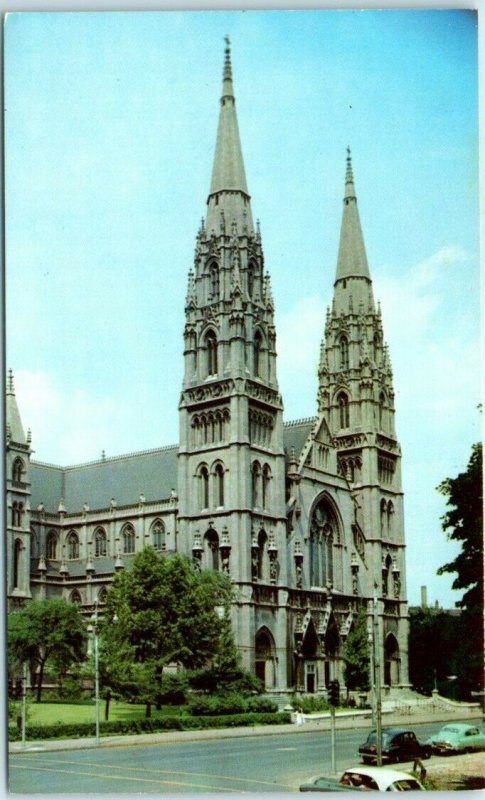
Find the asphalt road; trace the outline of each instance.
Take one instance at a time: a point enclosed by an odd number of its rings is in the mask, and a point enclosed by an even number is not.
[[[154,794],[164,796],[181,793],[250,793],[270,792],[278,794],[297,791],[300,784],[313,775],[329,773],[331,768],[330,732],[321,731],[254,736],[250,735],[235,739],[211,739],[194,742],[161,743],[82,750],[17,753],[9,756],[9,792],[21,794],[86,794],[90,793],[129,794]],[[365,740],[367,732],[364,728],[337,731],[337,770],[359,763],[357,752],[359,744]],[[411,726],[422,741],[445,723],[430,722]]]

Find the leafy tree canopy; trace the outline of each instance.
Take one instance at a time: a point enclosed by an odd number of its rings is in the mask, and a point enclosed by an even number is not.
[[[370,688],[369,673],[369,647],[367,625],[367,617],[364,609],[360,608],[357,614],[354,618],[345,645],[343,653],[344,665],[344,677],[346,685],[349,690],[355,690],[366,691]]]
[[[30,602],[20,611],[8,615],[8,655],[10,668],[15,669],[25,660],[38,667],[37,700],[41,699],[42,685],[44,670],[48,661],[59,675],[65,674],[72,664],[84,659],[84,645],[86,637],[85,625],[78,606],[63,599],[58,598]]]
[[[212,660],[221,657],[219,647],[222,634],[231,636],[228,615],[232,589],[227,575],[210,571],[199,572],[189,559],[180,555],[166,556],[160,555],[149,545],[135,556],[130,569],[126,569],[116,575],[108,594],[102,631],[104,680],[125,694],[131,690],[148,703],[155,701],[160,694],[163,669],[169,663],[177,663],[189,669],[203,668]]]
[[[483,484],[482,480],[483,464],[482,445],[480,443],[473,446],[467,470],[454,478],[447,478],[438,487],[438,491],[447,498],[447,505],[451,507],[442,518],[442,526],[450,540],[461,542],[462,548],[456,558],[439,568],[438,574],[457,573],[452,588],[466,590],[458,604],[467,611],[481,616],[483,607]]]

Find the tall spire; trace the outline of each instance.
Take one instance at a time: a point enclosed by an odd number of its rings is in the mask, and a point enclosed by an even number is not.
[[[342,220],[335,283],[335,309],[337,313],[349,311],[352,304],[355,309],[362,305],[365,311],[370,310],[373,306],[372,286],[357,204],[350,148],[347,148],[345,183]]]
[[[20,415],[15,394],[13,373],[11,369],[8,372],[6,387],[6,422],[11,441],[21,444],[27,443]]]
[[[221,104],[210,192],[208,199],[207,226],[208,233],[219,230],[222,210],[228,226],[236,221],[239,234],[246,225],[251,233],[253,229],[250,206],[238,126],[232,78],[231,52],[229,39],[226,35]]]

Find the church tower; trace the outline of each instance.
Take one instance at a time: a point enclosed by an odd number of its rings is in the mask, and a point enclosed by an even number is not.
[[[30,587],[31,533],[30,524],[30,500],[31,494],[29,473],[31,450],[30,430],[25,436],[15,394],[13,374],[9,370],[6,389],[6,534],[8,611],[21,607],[31,596]]]
[[[285,472],[283,442],[282,403],[277,383],[274,314],[269,274],[265,270],[259,225],[254,226],[240,142],[233,85],[230,46],[226,38],[221,104],[212,176],[205,217],[197,234],[194,269],[189,274],[185,312],[184,349],[185,371],[180,405],[180,434],[178,480],[179,506],[179,549],[195,558],[202,566],[226,571],[237,588],[237,600],[233,609],[233,628],[245,665],[264,678],[267,686],[286,686],[285,664],[276,667],[276,658],[268,660],[266,652],[286,647],[286,628],[284,614],[279,614],[276,634],[258,645],[258,630],[263,627],[264,599],[270,593],[273,607],[278,606],[278,586],[286,584],[285,549]]]
[[[388,348],[384,338],[380,306],[376,307],[357,204],[350,150],[348,150],[342,223],[332,306],[328,309],[319,368],[318,406],[328,422],[337,451],[338,466],[349,487],[355,508],[355,520],[352,526],[354,551],[354,577],[358,574],[362,594],[378,603],[383,646],[382,651],[383,680],[385,685],[401,685],[407,682],[407,606],[406,602],[403,500],[401,477],[401,449],[396,436],[393,379]]]

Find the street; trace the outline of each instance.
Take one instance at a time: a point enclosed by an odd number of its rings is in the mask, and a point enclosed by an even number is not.
[[[161,795],[196,792],[201,793],[222,792],[226,793],[287,792],[298,791],[299,784],[314,775],[330,772],[330,733],[326,730],[308,732],[252,736],[233,739],[209,739],[196,742],[172,743],[168,740],[146,745],[91,748],[83,750],[41,752],[42,744],[29,743],[29,747],[39,749],[9,755],[9,792],[29,795],[35,793],[85,794],[90,793],[149,793]],[[369,728],[354,728],[337,731],[337,770],[359,763],[357,749],[366,737]],[[411,719],[409,725],[422,741],[445,723],[432,721],[422,724],[413,724]]]

